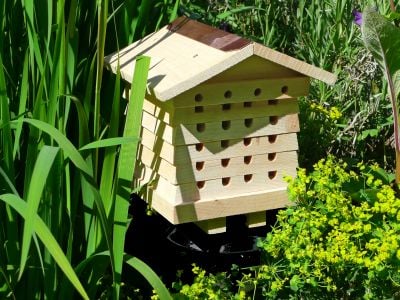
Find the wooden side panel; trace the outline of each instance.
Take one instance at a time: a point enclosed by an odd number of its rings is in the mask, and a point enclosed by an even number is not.
[[[258,56],[252,56],[223,72],[209,79],[205,84],[210,83],[224,82],[231,81],[249,80],[251,79],[255,80],[263,78],[266,79],[283,78],[294,77],[299,76],[299,73],[288,68],[282,66],[278,64]]]
[[[219,140],[225,140],[252,137],[275,135],[297,132],[300,130],[299,126],[298,115],[294,114],[279,116],[271,116],[254,118],[250,117],[239,120],[227,120],[193,124],[181,125],[177,127],[173,127],[157,119],[146,112],[143,112],[142,126],[167,142],[174,145],[184,145],[208,142]]]
[[[225,177],[196,183],[192,182],[176,185],[174,185],[164,178],[159,176],[154,184],[155,192],[161,195],[168,195],[169,201],[177,205],[183,203],[194,202],[200,200],[204,200],[221,199],[235,197],[239,195],[246,195],[250,193],[258,193],[281,188],[286,188],[287,184],[282,178],[287,175],[295,177],[296,171],[297,163],[292,166],[288,165],[282,170],[275,170],[264,173],[253,173],[244,175]],[[151,169],[143,166],[138,182],[141,186],[149,181],[149,176],[154,174]]]
[[[291,205],[293,204],[288,199],[286,187],[283,188],[273,189],[260,193],[252,193],[245,195],[235,196],[231,198],[219,199],[214,199],[207,201],[199,201],[191,203],[184,203],[176,206],[176,205],[163,197],[166,195],[160,195],[154,191],[152,195],[152,207],[173,224],[179,224],[189,222],[193,222],[212,219],[241,214],[245,214],[267,210],[281,208]]]
[[[212,105],[204,106],[200,105],[193,107],[189,107],[177,108],[173,110],[162,108],[147,100],[144,101],[143,111],[145,111],[160,121],[172,126],[175,126],[179,124],[195,124],[203,122],[204,123],[227,120],[231,120],[266,117],[271,116],[280,116],[298,113],[299,109],[297,99],[285,99],[277,100],[272,100],[248,101],[241,103],[227,103],[219,105]]]
[[[265,226],[266,224],[266,212],[264,211],[259,211],[261,212],[256,212],[248,214],[246,214],[246,223],[247,227],[252,228],[256,227]]]
[[[224,216],[223,218],[219,218],[195,222],[195,224],[208,234],[215,234],[222,233],[226,231],[226,219]]]
[[[244,138],[194,144],[190,145],[174,146],[157,137],[150,131],[143,129],[141,143],[165,160],[174,165],[186,164],[195,161],[220,160],[220,159],[236,157],[243,157],[243,155],[251,155],[298,150],[298,145],[296,133],[283,134],[248,138]]]
[[[214,160],[199,161],[193,160],[187,164],[173,165],[165,160],[155,155],[152,151],[145,147],[141,147],[138,162],[155,171],[173,184],[193,182],[213,179],[232,176],[259,173],[267,173],[276,170],[284,170],[286,166],[292,166],[297,165],[297,151],[268,153],[256,155],[250,155]]]
[[[252,101],[274,99],[282,99],[295,98],[308,95],[310,79],[308,77],[300,76],[298,77],[288,77],[268,79],[248,80],[225,82],[221,82],[202,84],[191,89],[184,93],[175,97],[171,101],[175,107],[192,107],[198,105],[212,105],[228,103],[237,103],[247,101]]]

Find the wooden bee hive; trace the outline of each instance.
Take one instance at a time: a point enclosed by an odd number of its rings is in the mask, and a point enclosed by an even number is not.
[[[152,57],[148,81],[149,91],[144,102],[142,121],[141,145],[137,158],[138,162],[134,180],[135,186],[143,186],[140,196],[150,203],[154,209],[174,224],[195,222],[206,231],[210,233],[220,232],[224,230],[226,216],[246,214],[248,226],[257,226],[265,224],[265,210],[288,206],[287,187],[283,177],[287,175],[295,176],[297,164],[297,133],[299,129],[297,96],[307,96],[310,77],[332,84],[336,80],[334,75],[256,43],[183,17],[153,34],[106,58],[106,62],[115,73],[118,59],[122,77],[129,83],[132,79],[135,56],[146,55]]]

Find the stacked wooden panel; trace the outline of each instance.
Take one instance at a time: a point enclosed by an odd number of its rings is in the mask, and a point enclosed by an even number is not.
[[[249,80],[241,82],[208,82],[168,102],[162,102],[150,97],[145,100],[142,123],[142,138],[135,177],[137,186],[150,184],[150,188],[143,189],[143,194],[157,210],[173,223],[180,223],[192,221],[211,220],[214,227],[216,223],[223,224],[223,217],[243,213],[253,213],[284,206],[288,203],[286,195],[286,183],[283,178],[287,175],[295,176],[297,164],[297,151],[298,147],[296,134],[299,130],[297,96],[305,94],[308,84],[308,77],[295,77],[278,80],[266,79]],[[263,218],[252,215],[249,219],[250,226],[264,222]],[[187,207],[194,204],[203,208],[188,214]],[[250,204],[245,198],[258,196],[260,200]],[[227,202],[222,207],[219,202]],[[224,227],[218,225],[219,230]]]
[[[148,91],[144,105],[140,150],[137,157],[138,167],[135,171],[134,185],[141,187],[140,194],[157,211],[172,223],[195,222],[210,233],[224,228],[225,216],[245,214],[249,226],[262,225],[265,220],[265,210],[283,207],[288,204],[284,175],[294,175],[297,164],[297,144],[296,133],[299,129],[296,98],[308,95],[309,79],[314,78],[330,84],[336,81],[335,75],[264,46],[187,18],[181,17],[158,31],[105,58],[106,65],[114,72],[119,72],[124,80],[131,85],[135,68],[135,59],[141,55],[150,56],[151,60],[148,76]]]

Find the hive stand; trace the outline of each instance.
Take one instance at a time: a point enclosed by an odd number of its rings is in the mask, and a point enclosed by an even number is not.
[[[134,186],[143,186],[140,196],[151,204],[154,209],[175,225],[192,221],[208,233],[218,233],[225,230],[226,217],[241,214],[247,216],[247,226],[252,227],[265,225],[265,211],[289,205],[284,177],[296,175],[298,145],[296,134],[299,130],[297,97],[308,95],[310,76],[331,84],[336,80],[334,75],[261,45],[183,17],[153,34],[106,58],[106,63],[115,72],[119,61],[122,77],[129,82],[132,78],[135,57],[142,54],[152,57],[148,81],[149,89],[143,106],[141,141],[134,178]],[[128,86],[125,95],[128,99],[130,91]]]

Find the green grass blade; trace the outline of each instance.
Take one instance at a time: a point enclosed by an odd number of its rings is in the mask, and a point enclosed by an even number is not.
[[[39,216],[35,214],[33,220],[34,230],[46,248],[50,253],[60,268],[76,289],[84,299],[89,299],[80,281],[70,263],[66,257],[58,243],[54,237],[51,232],[43,221]],[[28,206],[26,202],[19,197],[15,195],[11,194],[4,194],[0,195],[0,199],[2,200],[16,210],[22,217],[26,219],[27,215]]]
[[[100,192],[103,199],[107,214],[108,217],[113,213],[112,210],[114,195],[113,195],[116,178],[115,174],[116,174],[117,151],[117,147],[109,147],[105,149],[105,151],[101,176]],[[108,136],[109,138],[113,138],[119,136],[120,117],[121,111],[120,113],[121,92],[120,90],[121,80],[119,69],[119,67],[116,76],[112,106],[110,118]]]
[[[149,283],[157,293],[161,300],[172,300],[172,298],[168,290],[163,283],[156,273],[146,264],[138,258],[127,255],[125,255],[125,262],[129,265],[136,269]]]
[[[29,119],[25,118],[26,119],[14,121],[10,122],[16,124],[21,121],[32,125],[38,129],[47,133],[57,142],[60,147],[64,151],[64,155],[70,159],[74,164],[78,168],[85,173],[91,176],[92,175],[92,171],[79,152],[71,142],[58,130],[54,127],[42,121],[33,119]]]
[[[79,149],[80,151],[84,150],[100,148],[117,146],[118,145],[122,145],[134,142],[138,142],[139,138],[133,137],[117,137],[113,138],[109,138],[93,142],[90,143],[84,146]]]
[[[117,193],[115,203],[115,209],[114,222],[115,220],[113,241],[115,260],[115,281],[114,298],[119,299],[119,292],[122,268],[123,260],[125,237],[127,226],[131,187],[135,165],[135,160],[138,146],[136,142],[132,144],[125,144],[121,146],[120,158],[118,165],[118,176]],[[138,137],[140,133],[143,103],[146,91],[148,70],[150,63],[150,57],[139,57],[136,62],[131,91],[132,91],[130,98],[123,137]]]
[[[20,95],[19,106],[18,115],[20,115],[24,114],[27,108],[28,89],[29,85],[28,78],[28,72],[29,60],[28,51],[26,51],[24,62],[22,77],[21,82],[21,90]],[[13,156],[15,160],[16,154],[19,150],[20,144],[20,138],[22,130],[22,126],[23,124],[22,122],[17,125],[15,132],[15,141],[14,143]]]
[[[169,22],[170,22],[174,21],[177,17],[178,15],[178,11],[180,3],[180,0],[176,0],[175,3],[175,4],[171,13],[169,17]]]
[[[43,146],[36,161],[29,186],[27,201],[27,210],[25,214],[25,221],[23,233],[21,256],[21,260],[19,274],[19,278],[21,278],[27,259],[32,237],[34,218],[37,213],[37,211],[42,194],[48,177],[50,173],[50,169],[59,150],[58,147]]]
[[[81,170],[84,180],[84,184],[87,183],[93,195],[100,221],[100,224],[105,235],[107,246],[110,250],[111,254],[111,266],[114,271],[113,251],[112,246],[112,241],[111,236],[109,232],[109,228],[104,206],[92,175],[92,171],[79,152],[69,140],[58,130],[52,126],[44,122],[38,120],[30,119],[24,119],[22,120],[12,121],[12,123],[15,123],[23,121],[39,129],[48,134],[58,143],[59,147],[63,150],[64,156],[69,158],[77,168]]]

